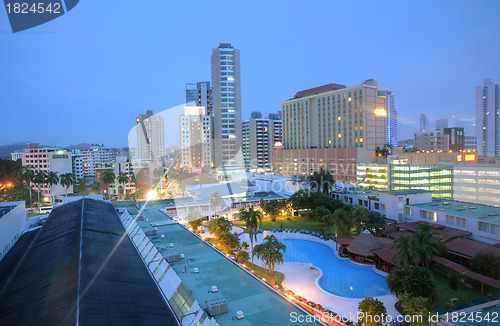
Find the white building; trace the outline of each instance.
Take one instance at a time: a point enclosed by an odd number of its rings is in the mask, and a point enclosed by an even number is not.
[[[72,153],[66,150],[57,148],[30,147],[25,149],[25,151],[22,156],[22,166],[31,166],[36,171],[43,171],[47,173],[51,171],[55,172],[59,175],[66,173],[73,173]],[[57,196],[65,194],[66,192],[66,188],[59,184],[52,186],[52,196]],[[50,196],[50,185],[45,184],[41,186],[40,191],[43,196]],[[67,191],[69,193],[73,192],[73,188],[71,185]],[[32,187],[37,190],[38,190],[33,183]]]
[[[161,159],[165,153],[164,119],[158,114],[153,114],[153,110],[147,110],[146,114],[140,114],[136,119],[136,147],[133,158],[137,160],[148,160],[161,161]]]
[[[243,141],[242,145],[244,162],[246,170],[254,172],[267,170],[272,168],[272,159],[273,149],[275,142],[282,142],[282,136],[281,132],[282,128],[282,121],[262,118],[262,114],[259,112],[252,112],[251,118],[244,121],[242,125]]]
[[[500,156],[500,85],[495,85],[492,79],[485,79],[483,86],[476,87],[476,122],[477,148],[479,155],[494,157]]]
[[[81,154],[79,149],[74,149],[76,150],[72,150],[72,156],[73,174],[75,178],[75,181],[81,178],[84,178],[84,170],[83,155]],[[95,168],[94,170],[94,177],[95,175]]]
[[[116,159],[117,153],[117,149],[111,148],[106,148],[101,144],[92,144],[89,148],[77,150],[73,151],[81,155],[81,159],[83,166],[83,175],[90,180],[95,179],[96,174],[96,170],[101,167],[112,162]],[[75,176],[76,176],[76,171],[74,172]]]
[[[240,51],[227,43],[221,43],[218,48],[213,49],[212,54],[211,63],[213,95],[213,115],[214,133],[213,138],[214,162],[216,167],[221,166],[243,166],[243,160],[241,150],[242,141],[241,108],[241,88],[240,65]]]
[[[454,171],[454,199],[458,201],[495,206],[500,206],[500,166],[492,164],[487,164],[485,165],[471,165],[463,166],[456,165]]]
[[[20,201],[16,202],[1,202],[0,205],[0,261],[14,244],[23,232],[26,224],[26,210],[24,201]]]
[[[475,132],[467,132],[467,130],[464,134],[464,150],[468,150],[475,151],[477,150],[477,134],[476,136]]]
[[[187,169],[194,171],[202,172],[203,169],[209,169],[213,166],[212,149],[211,116],[207,115],[205,107],[193,106],[186,106],[184,114],[179,116],[180,130],[181,165]]]
[[[429,122],[429,121],[428,117],[424,114],[423,113],[420,117],[420,131],[426,131],[430,129]]]
[[[12,161],[16,161],[22,158],[22,155],[23,151],[16,151],[12,153],[11,154],[11,159]]]
[[[105,165],[97,169],[97,178],[100,182],[102,179],[102,175],[105,170],[112,170],[115,175],[115,182],[109,185],[109,193],[111,196],[124,194],[131,194],[135,192],[135,185],[130,180],[131,176],[134,172],[133,166],[128,157],[117,157],[114,162]],[[125,184],[119,183],[118,177],[121,172],[125,173],[129,179]],[[125,193],[123,188],[125,185]],[[108,190],[107,186],[104,187]],[[100,185],[103,185],[102,181]]]

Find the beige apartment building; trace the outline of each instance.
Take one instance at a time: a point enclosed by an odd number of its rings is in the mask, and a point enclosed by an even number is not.
[[[213,164],[212,151],[211,116],[207,115],[205,107],[193,106],[186,106],[184,115],[179,115],[180,130],[181,166],[193,172],[201,172],[205,169],[210,169]]]

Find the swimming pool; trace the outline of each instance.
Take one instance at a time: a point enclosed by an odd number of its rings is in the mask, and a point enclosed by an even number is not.
[[[354,263],[349,260],[339,259],[331,248],[323,244],[311,241],[295,239],[282,239],[281,241],[286,245],[287,249],[284,255],[284,261],[289,262],[310,263],[321,270],[323,274],[318,283],[322,289],[334,295],[350,298],[364,298],[365,296],[374,297],[388,295],[390,294],[386,282],[386,278],[382,275],[373,271],[371,266],[366,266]]]

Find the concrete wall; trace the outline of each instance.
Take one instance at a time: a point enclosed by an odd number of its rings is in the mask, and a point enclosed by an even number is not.
[[[26,219],[26,210],[24,201],[20,201],[18,202],[10,202],[0,203],[0,207],[12,206],[16,206],[5,215],[0,218],[0,260],[2,259],[15,242],[25,229]]]

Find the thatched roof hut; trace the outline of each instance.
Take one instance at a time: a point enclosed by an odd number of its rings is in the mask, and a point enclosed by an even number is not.
[[[351,253],[359,256],[370,257],[374,256],[373,250],[382,248],[383,244],[369,231],[365,230],[354,239],[346,249]]]

